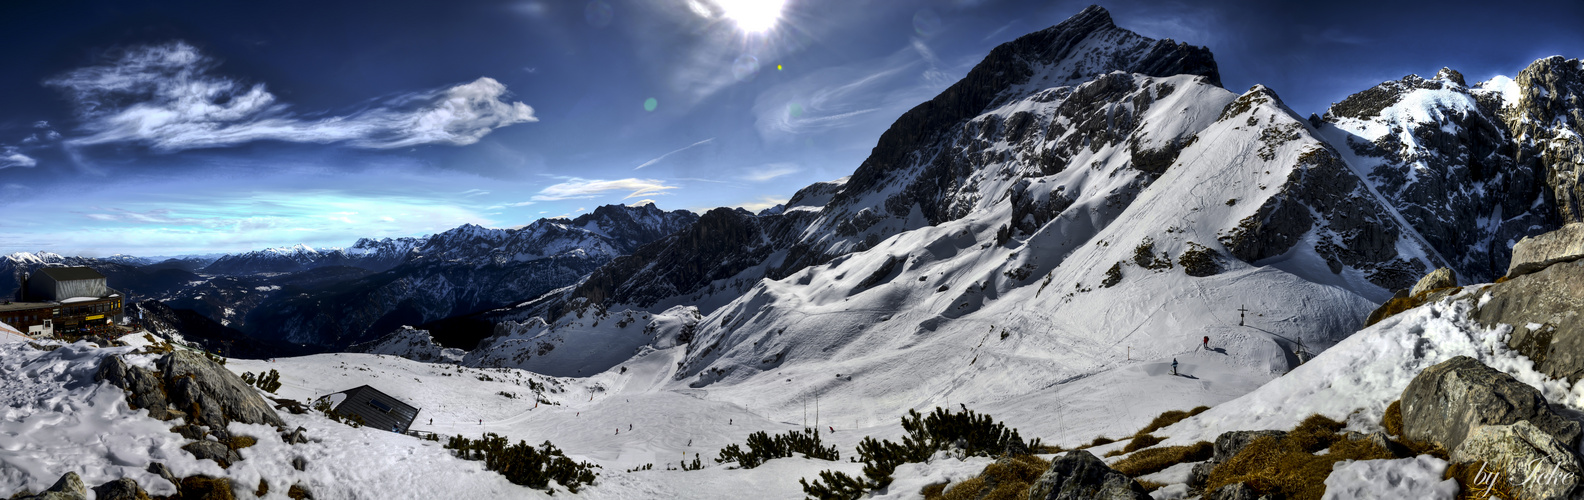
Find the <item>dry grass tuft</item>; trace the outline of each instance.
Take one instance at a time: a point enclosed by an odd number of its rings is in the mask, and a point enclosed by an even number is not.
[[[1391,436],[1402,436],[1402,417],[1400,400],[1391,402],[1384,412],[1381,423],[1386,433]]]
[[[1367,440],[1349,440],[1337,433],[1344,424],[1319,415],[1312,415],[1284,437],[1265,436],[1256,439],[1235,456],[1217,466],[1211,473],[1204,491],[1214,491],[1223,486],[1238,483],[1245,483],[1259,494],[1278,494],[1293,500],[1319,500],[1324,492],[1324,480],[1330,474],[1334,463],[1345,460],[1367,460],[1400,458],[1389,451]],[[1330,449],[1324,456],[1312,454],[1324,449]]]
[[[1157,482],[1144,480],[1138,480],[1137,483],[1147,492],[1151,492],[1155,490],[1165,486],[1166,484]]]
[[[1080,446],[1076,449],[1086,449],[1098,446],[1102,446],[1116,442],[1116,440],[1102,436],[1097,437],[1088,444]]]
[[[1161,471],[1179,463],[1194,462],[1209,460],[1213,455],[1213,443],[1202,441],[1192,445],[1182,446],[1175,446],[1142,450],[1130,456],[1111,465],[1113,469],[1130,477],[1136,477]]]
[[[247,448],[253,446],[257,443],[257,439],[250,436],[234,435],[230,437],[228,444],[231,449],[236,450]]]
[[[1455,479],[1460,487],[1456,500],[1516,499],[1521,497],[1521,492],[1507,481],[1505,472],[1485,466],[1482,473],[1482,465],[1477,463],[1468,463],[1458,464],[1454,463],[1449,466],[1444,475],[1443,479]]]
[[[1050,466],[1049,462],[1032,455],[1017,455],[1000,460],[987,466],[979,476],[969,479],[947,488],[939,498],[946,500],[1026,500],[1029,488]]]

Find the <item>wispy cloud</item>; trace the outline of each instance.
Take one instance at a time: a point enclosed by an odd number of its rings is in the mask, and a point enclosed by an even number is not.
[[[7,146],[0,149],[0,169],[16,167],[33,167],[37,165],[37,161],[33,158],[23,154],[14,147]]]
[[[534,202],[555,201],[573,199],[586,199],[612,192],[629,192],[622,199],[665,194],[677,187],[668,185],[660,180],[631,178],[612,180],[596,180],[573,178],[564,182],[544,188],[524,205]]]
[[[84,136],[67,139],[69,146],[114,143],[139,143],[167,151],[226,146],[262,140],[313,143],[343,143],[362,148],[386,149],[431,144],[467,145],[475,143],[496,128],[537,120],[531,107],[521,102],[508,102],[506,86],[488,77],[442,89],[414,92],[386,99],[372,107],[346,115],[307,119],[295,114],[261,83],[249,84],[215,72],[218,62],[187,43],[178,41],[161,45],[141,46],[114,51],[100,64],[72,70],[44,82],[63,91],[75,106]]]
[[[756,128],[762,137],[772,140],[789,138],[796,135],[827,132],[861,126],[883,126],[907,109],[932,97],[966,71],[966,67],[948,67],[922,40],[914,39],[909,45],[888,56],[844,66],[822,69],[766,91],[755,101]]]
[[[791,163],[772,163],[749,168],[740,178],[747,181],[754,182],[762,182],[798,172],[802,170],[797,164]]]
[[[712,143],[715,138],[709,138],[664,154],[660,156],[645,162],[634,168],[636,170],[651,166],[661,162],[672,156],[700,146]]]

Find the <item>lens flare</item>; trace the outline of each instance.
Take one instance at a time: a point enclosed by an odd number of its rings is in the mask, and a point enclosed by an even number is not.
[[[603,27],[609,25],[613,18],[614,13],[612,8],[608,3],[598,0],[587,2],[585,10],[585,19],[591,25],[597,27]]]
[[[643,103],[643,108],[647,111],[653,112],[657,107],[658,103],[657,99],[651,97],[646,99]]]
[[[743,81],[751,79],[756,75],[760,68],[760,66],[757,58],[751,55],[741,55],[733,62],[732,71],[734,78],[738,81]]]
[[[732,21],[742,30],[754,33],[762,33],[775,27],[780,19],[786,0],[716,0],[715,3],[721,8],[724,17]]]

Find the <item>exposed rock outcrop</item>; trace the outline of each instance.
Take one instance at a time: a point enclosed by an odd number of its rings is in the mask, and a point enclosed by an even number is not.
[[[1191,471],[1188,482],[1190,488],[1201,489],[1205,486],[1214,467],[1235,456],[1256,439],[1267,436],[1282,440],[1286,435],[1287,431],[1269,430],[1257,430],[1255,431],[1234,431],[1226,432],[1217,437],[1213,447],[1213,454],[1210,460],[1195,465]],[[1218,492],[1228,487],[1222,487]]]
[[[1401,396],[1402,425],[1404,438],[1437,444],[1448,450],[1456,450],[1471,434],[1482,426],[1507,425],[1526,420],[1571,447],[1580,437],[1580,424],[1555,413],[1536,389],[1467,356],[1459,356],[1426,369],[1411,381]]]
[[[1534,61],[1515,78],[1519,97],[1515,107],[1502,115],[1512,129],[1512,136],[1529,139],[1521,144],[1517,156],[1520,163],[1537,161],[1544,166],[1545,182],[1554,198],[1557,212],[1563,222],[1584,222],[1584,105],[1584,61],[1554,56]]]
[[[223,468],[229,468],[231,464],[242,460],[240,454],[220,442],[204,440],[199,440],[182,447],[200,460],[207,459],[213,460]]]
[[[88,489],[76,472],[67,472],[52,486],[44,492],[35,495],[19,497],[19,500],[87,500]]]
[[[1457,286],[1457,281],[1455,275],[1451,269],[1443,267],[1435,270],[1421,278],[1410,290],[1410,294],[1415,296],[1435,290]]]
[[[1503,474],[1508,484],[1521,492],[1521,497],[1529,499],[1566,499],[1577,489],[1584,471],[1577,456],[1570,447],[1528,421],[1520,421],[1509,425],[1490,425],[1477,428],[1450,456],[1454,463],[1483,464],[1486,469]]]
[[[150,500],[149,494],[134,480],[125,477],[97,486],[93,488],[97,500]]]
[[[1574,261],[1584,258],[1584,222],[1574,222],[1566,225],[1560,229],[1536,236],[1523,238],[1513,247],[1511,264],[1506,275],[1508,279],[1537,271],[1558,263]]]
[[[1132,479],[1112,469],[1087,450],[1076,450],[1052,461],[1052,465],[1029,489],[1028,496],[1029,500],[1057,500],[1124,499],[1133,500],[1150,498],[1141,486]]]
[[[119,357],[108,357],[101,365],[95,379],[107,381],[128,391],[130,403],[139,408],[148,408],[152,417],[166,419],[183,416],[190,417],[189,423],[223,430],[232,421],[255,424],[266,424],[283,427],[284,423],[257,391],[234,374],[199,353],[177,349],[156,361],[157,373],[131,366]]]
[[[1267,495],[1260,495],[1244,483],[1236,483],[1221,487],[1214,491],[1204,497],[1205,500],[1269,500],[1271,497]]]
[[[1487,326],[1508,325],[1513,328],[1507,345],[1534,361],[1536,370],[1551,377],[1575,382],[1584,377],[1584,260],[1551,265],[1541,270],[1484,288],[1480,297],[1489,296],[1489,300],[1481,299],[1480,304],[1471,314],[1475,320]]]

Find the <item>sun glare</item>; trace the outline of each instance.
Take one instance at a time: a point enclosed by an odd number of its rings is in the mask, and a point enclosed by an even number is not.
[[[722,9],[724,17],[732,21],[741,29],[748,32],[758,33],[767,31],[775,27],[781,16],[786,0],[716,0],[716,4]]]

